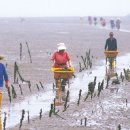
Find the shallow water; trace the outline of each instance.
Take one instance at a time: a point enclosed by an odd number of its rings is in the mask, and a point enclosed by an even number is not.
[[[101,29],[112,30],[114,31],[115,30],[123,32],[130,33],[130,30],[124,29],[122,29],[122,28],[118,30],[119,29],[112,29],[108,26],[103,27],[99,25],[97,25],[99,29],[100,28]]]
[[[55,94],[52,89],[48,89],[51,88],[52,88],[52,84],[49,84],[44,87],[48,88],[46,91],[32,96],[28,97],[23,101],[19,103],[12,104],[11,103],[9,107],[4,107],[2,111],[7,113],[7,117],[6,128],[12,127],[18,124],[19,124],[21,117],[22,113],[22,109],[24,109],[26,111],[24,121],[27,120],[27,111],[31,112],[30,113],[30,118],[32,118],[39,115],[40,110],[42,107],[42,113],[48,112],[50,109],[50,104],[52,103],[55,96]],[[97,82],[101,82],[105,77],[106,71],[106,67],[104,59],[103,61],[100,61],[102,65],[98,66],[95,67],[94,70],[89,70],[78,74],[76,78],[70,81],[70,89],[69,87],[70,93],[70,102],[76,101],[78,98],[79,90],[82,89],[82,94],[86,92],[87,92],[88,86],[87,86],[89,82],[94,80],[94,76],[97,76]],[[129,67],[130,63],[130,54],[127,54],[127,55],[120,57],[117,58],[117,67],[115,68],[118,74],[125,68],[127,69]],[[115,106],[118,107],[118,105],[122,105],[120,104],[115,103]],[[2,112],[2,120],[4,119],[4,115]],[[91,122],[88,124],[95,124],[95,122]],[[107,101],[106,101],[107,103],[109,102]],[[129,104],[128,107],[130,107]]]

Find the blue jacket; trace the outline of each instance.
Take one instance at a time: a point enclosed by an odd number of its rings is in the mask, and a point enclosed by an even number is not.
[[[8,81],[8,77],[5,67],[1,62],[0,64],[0,87],[3,87],[3,80]]]

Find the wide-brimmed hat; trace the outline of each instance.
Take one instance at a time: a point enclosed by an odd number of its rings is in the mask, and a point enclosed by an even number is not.
[[[57,44],[58,48],[57,46],[58,51],[62,50],[66,50],[66,47],[64,43],[61,43]]]
[[[4,59],[4,56],[0,55],[0,60]]]

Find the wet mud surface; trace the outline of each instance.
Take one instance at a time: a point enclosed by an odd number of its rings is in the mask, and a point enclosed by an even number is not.
[[[45,19],[26,19],[24,23],[20,23],[18,19],[14,19],[12,20],[3,20],[0,24],[2,29],[0,32],[0,42],[1,46],[0,50],[2,54],[6,56],[6,59],[2,62],[7,63],[7,70],[9,75],[10,81],[10,87],[12,83],[15,88],[17,94],[17,98],[12,100],[12,103],[10,103],[8,97],[8,93],[4,89],[4,98],[3,103],[2,118],[4,118],[4,112],[7,112],[7,118],[12,117],[10,120],[19,120],[20,123],[21,113],[22,109],[29,110],[28,106],[20,107],[21,102],[23,102],[28,96],[29,98],[32,94],[34,98],[25,100],[28,105],[32,100],[30,107],[34,107],[31,113],[38,116],[41,108],[47,111],[43,116],[41,120],[37,118],[32,119],[29,124],[23,123],[22,129],[34,130],[36,129],[40,130],[45,129],[59,129],[63,126],[63,129],[95,129],[114,130],[120,123],[124,129],[124,130],[129,128],[129,123],[127,123],[129,119],[129,87],[129,83],[122,83],[119,85],[111,86],[110,84],[109,88],[104,90],[99,98],[97,96],[92,99],[92,101],[89,97],[85,103],[83,100],[87,91],[87,84],[93,80],[94,76],[99,75],[100,82],[105,76],[105,63],[100,60],[105,59],[104,53],[103,53],[105,41],[108,36],[110,30],[101,29],[78,22],[65,22],[58,20],[54,22],[51,20],[47,21],[47,23]],[[46,105],[46,92],[48,96],[52,95],[48,102],[50,104],[54,97],[55,93],[53,93],[52,84],[54,81],[53,74],[50,70],[50,59],[51,55],[56,48],[57,43],[62,42],[66,44],[68,52],[71,54],[72,63],[76,70],[76,79],[72,79],[70,86],[71,96],[71,100],[73,100],[69,102],[69,107],[66,112],[62,112],[64,107],[56,108],[60,110],[59,115],[65,118],[65,120],[58,117],[54,115],[50,118],[48,117],[49,105]],[[99,67],[104,65],[104,68],[94,75],[91,76],[92,70],[86,71],[79,73],[79,62],[82,62],[81,55],[83,56],[91,49],[91,54],[93,62],[93,67],[98,65]],[[114,30],[114,34],[118,41],[118,47],[120,52],[119,57],[129,52],[129,32],[120,31]],[[21,74],[24,79],[31,81],[31,91],[30,93],[27,83],[22,83],[19,78],[18,84],[14,84],[14,64],[15,60],[17,62]],[[81,101],[79,106],[76,105],[77,99],[72,97],[78,97],[79,90],[81,87],[84,94],[81,98]],[[26,42],[28,42],[32,58],[32,63],[30,63],[29,55],[27,49]],[[83,123],[81,126],[81,119],[87,117],[87,123],[85,128]],[[22,60],[20,60],[20,43],[22,43]],[[38,98],[43,104],[43,106],[38,106],[40,105],[36,103]],[[21,84],[23,91],[23,96],[20,92],[19,84]],[[83,78],[86,72],[90,79]],[[39,81],[43,82],[44,89],[40,86]],[[8,128],[13,130],[17,130],[19,126],[12,128]],[[13,113],[17,113],[18,117],[13,117]],[[126,106],[125,99],[128,99],[128,106]],[[17,103],[16,109],[12,109]],[[40,110],[38,111],[34,114],[35,109]],[[39,91],[36,85],[37,83],[39,86]],[[11,123],[12,126],[16,124]],[[127,68],[129,64],[128,63],[126,66]],[[77,91],[74,93],[75,88]],[[100,72],[102,76],[100,78]],[[27,118],[27,112],[26,114],[26,120]]]

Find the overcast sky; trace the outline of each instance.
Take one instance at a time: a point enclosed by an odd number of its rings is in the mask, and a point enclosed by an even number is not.
[[[90,15],[103,16],[124,16],[128,14],[130,14],[130,0],[0,0],[0,17],[17,17],[15,16],[22,17],[30,17],[49,16],[86,16]]]

